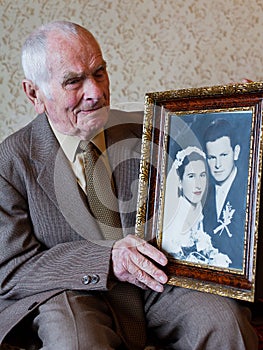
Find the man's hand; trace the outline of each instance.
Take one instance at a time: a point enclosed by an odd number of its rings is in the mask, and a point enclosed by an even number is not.
[[[112,251],[112,262],[113,272],[116,278],[121,281],[125,281],[136,285],[144,289],[150,288],[155,291],[159,292],[163,292],[163,284],[167,282],[167,275],[160,269],[154,265],[153,261],[160,265],[164,266],[168,263],[166,256],[156,248],[137,236],[129,235],[124,238],[114,243]]]

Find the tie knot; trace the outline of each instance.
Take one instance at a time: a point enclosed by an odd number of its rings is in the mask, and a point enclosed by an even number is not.
[[[80,141],[79,145],[79,149],[84,152],[85,151],[86,151],[90,150],[93,146],[92,147],[92,142],[88,141],[81,140],[83,141]]]
[[[80,141],[79,145],[79,149],[83,152],[88,155],[92,155],[94,158],[94,156],[98,158],[101,154],[101,151],[99,149],[93,142],[89,141]]]

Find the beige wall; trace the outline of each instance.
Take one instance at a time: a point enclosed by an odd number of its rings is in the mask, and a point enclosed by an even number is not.
[[[112,104],[117,107],[127,102],[143,103],[145,92],[210,85],[224,84],[233,81],[240,81],[244,76],[254,80],[263,80],[262,65],[263,42],[262,38],[263,20],[263,0],[111,0],[45,0],[21,0],[15,1],[0,0],[1,21],[0,26],[1,40],[0,55],[1,59],[0,86],[1,105],[0,116],[0,140],[29,121],[34,117],[34,111],[25,98],[21,86],[23,75],[20,64],[20,48],[24,39],[32,29],[45,22],[60,19],[69,19],[85,26],[94,33],[101,45],[108,64],[111,80]]]

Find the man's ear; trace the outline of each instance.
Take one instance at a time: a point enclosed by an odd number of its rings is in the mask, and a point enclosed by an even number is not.
[[[240,151],[240,146],[238,143],[234,148],[234,160],[237,161],[239,157]]]
[[[45,106],[42,100],[40,95],[40,91],[38,87],[30,80],[24,79],[22,83],[24,91],[28,98],[34,106],[35,110],[38,114],[44,113],[45,109]]]

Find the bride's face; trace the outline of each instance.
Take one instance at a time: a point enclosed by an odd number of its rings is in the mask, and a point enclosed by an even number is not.
[[[181,182],[183,194],[191,204],[196,204],[200,202],[203,196],[206,189],[207,181],[207,177],[205,165],[202,160],[195,160],[186,165],[184,173]]]

